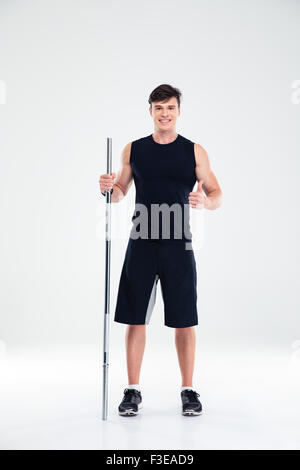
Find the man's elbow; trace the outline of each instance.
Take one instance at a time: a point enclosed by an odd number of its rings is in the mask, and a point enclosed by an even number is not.
[[[209,198],[210,202],[208,206],[209,209],[214,210],[218,208],[222,205],[223,201],[223,194],[221,190],[220,189],[212,191],[206,195]]]
[[[113,190],[111,201],[115,203],[120,202],[126,195],[128,191],[123,186],[118,183],[115,183],[113,186]]]

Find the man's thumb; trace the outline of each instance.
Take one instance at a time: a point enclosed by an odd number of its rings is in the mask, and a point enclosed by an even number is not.
[[[198,183],[197,191],[202,192],[203,179],[202,181],[201,179]]]

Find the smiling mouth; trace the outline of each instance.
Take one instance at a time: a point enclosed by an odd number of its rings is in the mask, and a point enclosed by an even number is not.
[[[172,120],[159,120],[159,122],[163,123],[161,124],[166,124],[170,122]]]

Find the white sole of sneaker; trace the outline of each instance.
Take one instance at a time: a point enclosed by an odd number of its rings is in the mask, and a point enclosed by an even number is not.
[[[198,412],[191,410],[190,411],[182,412],[182,415],[187,416],[197,416],[202,414],[202,411]]]
[[[126,411],[122,412],[119,411],[119,415],[124,416],[133,416],[138,415],[138,414],[142,407],[142,403],[138,404],[138,410],[137,412],[132,409],[127,409]]]

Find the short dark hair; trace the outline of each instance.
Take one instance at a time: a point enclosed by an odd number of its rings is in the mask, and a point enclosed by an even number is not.
[[[178,103],[178,107],[180,107],[180,99],[182,94],[178,88],[175,88],[168,84],[162,84],[155,88],[151,93],[149,97],[148,102],[151,107],[152,103],[152,102],[163,101],[167,101],[172,97],[176,97]]]

